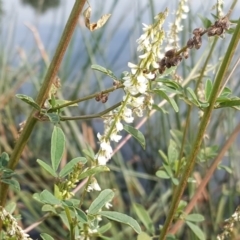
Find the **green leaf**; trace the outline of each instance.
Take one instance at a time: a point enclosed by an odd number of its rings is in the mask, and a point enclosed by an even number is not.
[[[7,184],[11,187],[17,191],[18,191],[22,190],[20,188],[19,182],[17,180],[13,179],[1,179],[1,182],[3,182]]]
[[[63,155],[65,147],[65,136],[61,128],[54,126],[54,129],[52,134],[51,145],[51,159],[53,170],[55,171],[57,170]]]
[[[204,216],[203,216],[200,214],[191,214],[187,215],[184,219],[187,221],[194,222],[200,222],[204,221]]]
[[[110,228],[111,230],[112,224],[110,222],[104,225],[98,229],[98,233],[103,234],[109,230]]]
[[[45,203],[47,204],[56,205],[60,205],[61,203],[61,201],[55,197],[52,193],[47,190],[43,190],[40,194],[40,200]]]
[[[43,240],[54,240],[54,238],[49,235],[45,233],[41,233],[40,235],[42,239]]]
[[[129,125],[124,125],[124,130],[134,137],[140,144],[141,145],[144,150],[145,148],[145,138],[143,134],[137,129]]]
[[[200,18],[203,24],[204,28],[206,28],[206,29],[210,27],[212,24],[212,23],[208,18],[204,17],[199,14],[198,15]]]
[[[60,123],[60,118],[58,114],[54,113],[46,113],[45,115],[49,118],[50,122],[51,122],[55,125]]]
[[[61,99],[56,99],[55,101],[55,105],[58,106],[60,106],[67,103],[70,103],[72,101]],[[70,105],[67,107],[72,107],[76,106],[77,108],[78,104],[76,103],[74,103]]]
[[[224,87],[223,92],[222,90],[221,96],[226,96],[224,97],[231,95],[232,94],[232,90],[230,88],[226,87]]]
[[[44,212],[52,212],[56,214],[57,214],[56,210],[53,206],[48,204],[45,204],[43,205],[41,210]]]
[[[166,238],[166,240],[178,240],[174,235],[170,234],[168,234]]]
[[[109,219],[122,223],[126,224],[133,228],[133,230],[139,234],[141,231],[141,229],[137,221],[131,217],[121,213],[112,211],[100,211],[99,214],[108,218]]]
[[[139,204],[135,203],[133,204],[133,208],[138,217],[143,224],[147,230],[148,231],[153,235],[155,231],[153,222],[152,221],[149,215],[149,214],[143,206]]]
[[[78,208],[74,208],[75,214],[76,212],[77,220],[82,223],[87,223],[88,221],[87,215],[80,209]]]
[[[137,240],[152,240],[152,236],[151,238],[146,232],[142,232],[137,236]]]
[[[80,174],[79,178],[78,179],[80,180],[85,178],[96,174],[100,172],[109,171],[111,170],[106,166],[100,165],[98,166],[96,166],[89,168]]]
[[[32,197],[34,198],[32,199],[36,199],[35,200],[42,203],[42,200],[39,193],[34,193]]]
[[[82,166],[83,165],[87,162],[87,159],[83,157],[78,157],[71,160],[71,161],[66,164],[60,172],[59,175],[61,178],[66,176],[67,175],[72,171],[74,167],[77,163],[81,162]]]
[[[9,160],[9,156],[6,152],[2,152],[1,156],[0,157],[0,168],[3,167],[7,167]]]
[[[171,139],[169,144],[168,151],[168,156],[169,164],[173,164],[178,158],[178,154],[179,156],[178,152],[177,147],[175,142]]]
[[[52,167],[43,161],[39,159],[37,159],[37,163],[44,169],[53,176],[56,177],[57,177],[57,176],[56,172],[52,169]]]
[[[186,221],[186,223],[192,231],[198,238],[198,239],[203,240],[205,240],[206,239],[204,234],[202,230],[196,225],[190,222]]]
[[[26,103],[30,105],[36,109],[40,111],[41,109],[41,107],[33,100],[34,99],[26,95],[22,94],[16,94],[16,97],[20,99]]]
[[[117,80],[117,78],[113,73],[112,71],[103,67],[99,65],[95,65],[95,64],[90,67],[94,70],[95,70],[99,71],[107,75],[111,78],[115,80]]]
[[[179,110],[179,109],[174,99],[168,96],[164,91],[160,90],[155,90],[155,92],[170,103],[176,112],[180,111]]]
[[[167,179],[171,178],[170,177],[166,172],[167,171],[162,170],[159,170],[156,172],[156,176],[160,178]]]
[[[159,153],[163,159],[166,164],[169,164],[169,162],[168,158],[165,153],[161,150],[159,150]]]
[[[160,111],[164,113],[164,114],[168,114],[168,110],[167,112],[163,107],[159,107],[158,105],[154,104],[152,104],[152,109],[155,109],[156,111]]]
[[[109,202],[113,199],[114,195],[114,192],[110,189],[106,189],[102,191],[98,196],[92,203],[89,208],[88,213],[88,214],[93,215],[97,214],[105,205],[105,204]]]
[[[166,93],[171,93],[169,94],[173,93],[178,94],[182,94],[180,90],[179,92],[179,90],[172,87],[164,86],[164,85],[159,88],[155,90],[160,90],[165,92]]]
[[[165,78],[159,78],[154,81],[161,82],[166,86],[173,89],[178,90],[182,90],[182,88],[180,84],[175,81],[171,79]]]
[[[177,186],[179,184],[179,180],[177,178],[171,177],[171,181],[172,179],[173,184]]]
[[[196,95],[194,91],[189,87],[186,89],[190,94],[191,96],[193,101],[192,102],[198,106],[200,106],[200,104]],[[191,100],[190,98],[189,100]]]
[[[13,214],[15,210],[17,205],[16,202],[9,202],[5,208],[7,212],[10,212],[8,213]]]
[[[172,170],[170,166],[165,164],[163,164],[163,166],[168,175],[171,177],[174,175]]]
[[[218,106],[218,108],[229,107],[235,107],[240,106],[240,99],[225,99],[225,101],[220,103]],[[218,98],[217,100],[218,102],[220,98]]]
[[[205,87],[205,97],[206,101],[209,101],[209,98],[212,91],[212,86],[213,88],[212,83],[212,82],[209,78],[206,82]]]

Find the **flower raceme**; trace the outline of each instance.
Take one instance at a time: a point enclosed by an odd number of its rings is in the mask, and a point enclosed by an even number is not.
[[[144,109],[151,109],[153,102],[152,96],[150,94],[150,82],[157,77],[156,76],[155,72],[159,67],[158,61],[161,55],[160,52],[160,47],[163,41],[165,34],[162,28],[165,19],[168,13],[166,9],[163,13],[159,13],[155,18],[156,22],[152,25],[143,24],[144,28],[143,29],[144,32],[137,41],[138,45],[137,50],[142,53],[139,57],[140,60],[138,64],[128,63],[128,67],[132,70],[125,75],[123,85],[124,85],[125,95],[121,104],[118,108],[104,116],[104,134],[97,133],[97,137],[100,143],[100,148],[95,157],[98,165],[105,165],[111,157],[113,152],[110,141],[118,142],[122,136],[118,134],[123,128],[122,122],[131,123],[134,121],[134,114],[142,118]]]

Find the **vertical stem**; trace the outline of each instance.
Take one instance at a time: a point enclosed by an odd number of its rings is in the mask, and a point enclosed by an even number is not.
[[[64,30],[53,58],[46,74],[44,81],[37,97],[36,101],[38,105],[42,106],[47,98],[53,80],[57,74],[65,52],[72,36],[75,28],[77,24],[79,16],[82,10],[86,0],[76,0]],[[24,128],[14,148],[10,158],[8,167],[13,170],[14,170],[18,162],[26,144],[29,139],[31,133],[37,121],[37,119],[33,117],[36,112],[34,109],[29,116],[26,123]],[[0,206],[4,206],[6,202],[7,193],[8,189],[8,185],[1,183],[0,188]]]
[[[176,211],[182,195],[187,183],[187,181],[195,165],[197,155],[199,151],[205,131],[211,116],[211,114],[214,108],[215,102],[218,96],[222,81],[223,81],[229,65],[235,51],[240,38],[240,20],[239,18],[235,31],[233,35],[222,63],[218,72],[214,83],[213,88],[209,101],[209,107],[205,111],[202,120],[200,124],[198,133],[195,141],[192,148],[192,152],[191,152],[184,170],[179,185],[174,193],[169,212],[167,216],[166,220],[161,232],[159,239],[164,240],[166,237],[169,228],[172,222],[174,214]]]

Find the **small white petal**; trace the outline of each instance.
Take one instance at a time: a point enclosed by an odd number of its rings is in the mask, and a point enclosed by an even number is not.
[[[121,131],[123,128],[123,124],[119,121],[116,122],[116,127],[117,131]]]
[[[130,62],[128,62],[128,66],[129,68],[133,68],[137,69],[138,67],[138,66]]]

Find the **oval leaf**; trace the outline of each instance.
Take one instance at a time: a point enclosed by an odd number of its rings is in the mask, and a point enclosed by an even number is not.
[[[138,235],[137,240],[152,240],[152,236],[151,238],[146,232],[142,232]]]
[[[8,184],[8,185],[17,191],[20,191],[20,186],[18,181],[14,179],[1,179],[1,182]]]
[[[185,219],[187,221],[196,222],[200,222],[204,221],[204,216],[203,216],[200,214],[190,214],[186,216]]]
[[[156,172],[156,176],[160,178],[167,179],[171,178],[170,177],[164,170],[159,170]]]
[[[52,166],[50,166],[46,163],[43,161],[39,159],[37,159],[37,163],[44,169],[53,176],[56,177],[57,177],[57,175],[55,171],[50,167]]]
[[[74,208],[74,210],[75,210],[78,221],[82,222],[83,223],[87,223],[88,221],[87,215],[80,209],[78,208]]]
[[[208,101],[210,97],[210,95],[212,91],[212,82],[209,78],[206,82],[205,89],[205,97],[206,101]]]
[[[197,237],[197,238],[201,240],[205,240],[206,239],[204,234],[202,230],[196,225],[190,222],[186,221],[186,223],[192,231]]]
[[[61,128],[54,126],[54,129],[52,134],[51,145],[51,159],[53,170],[55,171],[57,170],[63,155],[65,147],[65,136]]]
[[[40,235],[42,239],[43,240],[54,240],[54,238],[49,235],[45,233],[41,233]]]
[[[114,196],[114,192],[110,189],[106,189],[102,191],[98,196],[92,203],[89,208],[88,213],[89,214],[94,215],[98,213],[104,206],[104,205],[112,200]]]
[[[143,149],[145,149],[145,138],[143,134],[137,129],[129,125],[124,125],[124,130],[128,132],[130,134],[139,142]]]
[[[41,109],[41,107],[33,100],[34,99],[26,95],[22,94],[16,94],[16,97],[20,99],[26,103],[30,105],[36,109],[40,111]]]
[[[160,90],[156,90],[155,92],[170,103],[176,112],[180,111],[179,110],[179,109],[174,99],[168,96],[164,91]]]
[[[46,113],[46,115],[49,119],[51,123],[52,122],[54,124],[58,124],[60,122],[60,118],[58,114],[54,113]]]
[[[100,71],[101,72],[107,75],[111,78],[115,80],[117,80],[117,78],[113,73],[112,71],[103,67],[99,65],[93,65],[90,67],[94,70]]]
[[[137,221],[131,217],[121,213],[112,211],[101,211],[99,214],[108,218],[109,219],[122,223],[126,224],[133,228],[133,230],[139,234],[141,231],[141,229]]]
[[[152,221],[149,215],[149,214],[143,206],[139,204],[135,203],[133,205],[134,210],[136,213],[138,217],[143,224],[149,233],[154,234],[155,231],[153,222]]]
[[[61,204],[61,201],[58,199],[51,193],[47,190],[43,190],[40,194],[40,200],[45,203],[48,204],[54,205],[57,204],[55,205]]]
[[[82,162],[80,163],[85,164],[87,161],[87,159],[83,157],[78,157],[71,160],[71,161],[66,164],[60,172],[59,175],[60,177],[64,177],[69,174],[77,163]]]

